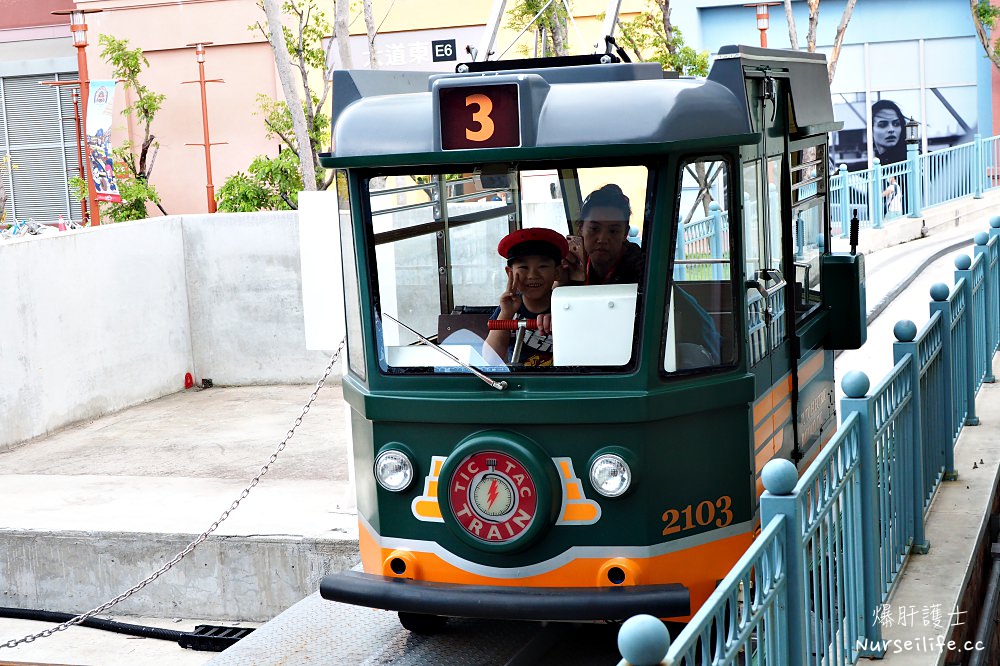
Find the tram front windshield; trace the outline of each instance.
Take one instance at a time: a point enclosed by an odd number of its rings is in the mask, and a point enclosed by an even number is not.
[[[647,260],[641,247],[652,173],[645,165],[591,166],[583,164],[545,168],[482,164],[438,173],[422,172],[373,176],[367,179],[367,212],[374,245],[370,278],[374,298],[377,353],[383,373],[468,373],[464,364],[490,373],[620,371],[635,362],[636,320]],[[573,270],[549,256],[528,254],[510,263],[497,248],[510,233],[526,229],[548,229],[583,249],[584,261]],[[515,322],[551,320],[548,335]],[[491,331],[490,320],[505,320],[515,330]],[[506,293],[505,312],[500,307]]]

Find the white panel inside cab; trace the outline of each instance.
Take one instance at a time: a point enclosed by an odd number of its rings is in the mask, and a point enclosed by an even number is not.
[[[338,346],[346,331],[337,191],[332,188],[327,191],[299,192],[299,226],[303,306],[306,346],[308,350],[332,351]]]

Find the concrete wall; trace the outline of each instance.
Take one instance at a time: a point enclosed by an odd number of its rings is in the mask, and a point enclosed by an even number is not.
[[[265,622],[316,590],[323,576],[352,568],[358,561],[357,541],[282,537],[211,537],[155,582],[116,607],[116,612],[140,616],[169,617],[173,614],[216,620]],[[193,535],[175,534],[99,532],[0,531],[5,546],[0,562],[0,579],[8,583],[0,592],[0,606],[78,613],[105,603],[109,596],[130,588],[187,546]]]
[[[329,357],[325,352],[306,352],[302,309],[297,220],[295,213],[243,213],[160,218],[0,243],[0,435],[0,447],[10,447],[73,422],[95,417],[183,389],[184,373],[191,372],[197,381],[209,377],[218,385],[235,385],[314,382],[320,376]]]
[[[199,378],[211,378],[216,385],[232,385],[316,382],[330,357],[326,352],[306,352],[299,249],[298,218],[295,212],[279,213],[249,213],[184,217],[184,263],[187,275],[194,371]],[[339,254],[329,259],[339,263]]]
[[[175,218],[140,222],[0,243],[0,446],[10,446],[75,421],[90,418],[176,391],[183,386],[184,373],[192,368],[187,288],[184,274],[181,220]]]

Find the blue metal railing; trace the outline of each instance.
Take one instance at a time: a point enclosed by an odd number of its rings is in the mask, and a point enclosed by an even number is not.
[[[992,361],[1000,346],[1000,216],[991,218],[989,233],[976,234],[974,257],[958,255],[953,288],[940,282],[931,288],[930,319],[920,330],[907,319],[895,324],[894,367],[872,391],[866,374],[855,371],[844,376],[840,429],[801,476],[790,461],[775,458],[766,465],[761,476],[766,490],[760,498],[761,534],[671,645],[659,621],[624,625],[618,641],[627,664],[642,666],[658,664],[694,666],[856,664],[861,657],[882,657],[885,647],[877,614],[897,583],[909,556],[929,552],[923,526],[932,498],[943,482],[955,479],[954,446],[965,425],[978,425],[974,399],[982,384],[993,381]],[[980,162],[989,164],[998,143],[991,141]],[[762,317],[752,329],[764,344]]]
[[[786,528],[787,518],[778,517],[764,528],[753,549],[748,550],[716,588],[668,653],[669,663],[686,666],[699,666],[705,663],[706,655],[713,654],[711,664],[726,665],[749,663],[741,658],[745,655],[762,654],[759,664],[777,664],[786,656],[788,648],[787,641],[786,613],[781,611],[787,602],[788,576],[785,541],[789,532]]]
[[[718,202],[711,202],[709,206],[709,217],[678,223],[678,235],[683,241],[677,243],[675,254],[676,261],[674,271],[674,279],[680,281],[691,279],[707,279],[720,280],[728,278],[721,263],[706,262],[703,267],[696,264],[698,259],[722,259],[727,256],[729,245],[729,226],[728,211],[721,210]]]
[[[876,157],[870,169],[851,172],[843,165],[830,177],[830,213],[832,232],[847,238],[852,211],[857,210],[861,228],[879,228],[900,217],[921,217],[923,209],[969,196],[980,198],[985,191],[1000,186],[1000,135],[983,139],[976,133],[973,142],[918,155],[915,147],[909,147],[907,160],[883,166]]]

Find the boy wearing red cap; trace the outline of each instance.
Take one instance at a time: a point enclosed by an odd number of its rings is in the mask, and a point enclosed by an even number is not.
[[[486,340],[487,345],[507,363],[528,366],[552,366],[551,297],[560,269],[560,264],[567,255],[568,245],[564,236],[550,229],[530,228],[509,233],[498,245],[498,253],[507,260],[506,272],[508,279],[505,291],[501,294],[498,307],[490,317],[495,320],[516,320],[537,319],[538,330],[525,332],[519,358],[511,358],[514,348],[515,333],[511,331],[491,331]]]

